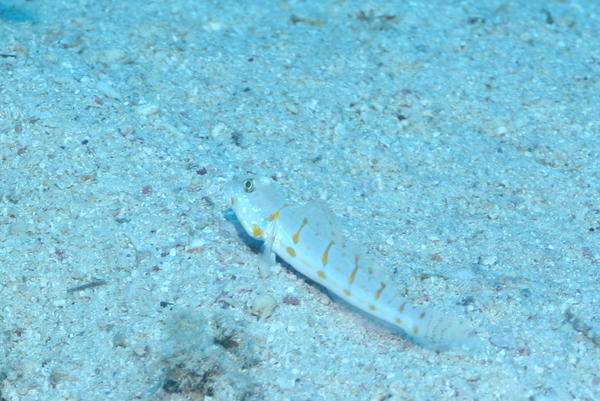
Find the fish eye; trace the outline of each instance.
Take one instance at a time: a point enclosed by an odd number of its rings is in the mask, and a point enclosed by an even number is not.
[[[245,180],[243,184],[244,190],[247,192],[251,192],[253,191],[255,187],[254,180],[250,179],[246,180]]]

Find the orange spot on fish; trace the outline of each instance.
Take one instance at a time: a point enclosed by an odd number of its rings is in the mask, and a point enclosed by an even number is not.
[[[281,211],[282,210],[287,207],[291,205],[287,204],[284,204],[280,209],[275,212],[270,216],[266,219],[269,221],[272,221],[277,219],[278,218]]]
[[[354,281],[359,267],[358,264],[359,256],[357,255],[355,255],[355,267],[351,273],[350,274],[348,280],[351,285]]]
[[[262,235],[263,232],[261,228],[257,225],[253,225],[252,228],[252,233],[254,237],[258,237]]]
[[[380,297],[383,290],[385,289],[386,285],[386,284],[382,282],[381,284],[381,288],[377,291],[376,291],[374,295],[375,295],[375,299],[378,300]]]
[[[328,261],[328,254],[330,250],[334,243],[332,240],[329,244],[323,253],[322,256],[322,261],[324,266],[327,265]]]
[[[292,236],[294,243],[298,243],[299,242],[299,238],[300,232],[305,225],[308,224],[308,219],[306,218],[304,218],[302,223],[300,227]]]

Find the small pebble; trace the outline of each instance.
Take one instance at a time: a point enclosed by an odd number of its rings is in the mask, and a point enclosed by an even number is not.
[[[211,131],[211,136],[212,134],[213,139],[220,140],[222,140],[226,138],[229,134],[229,130],[227,126],[227,125],[222,122],[220,122],[215,125]]]
[[[128,64],[133,63],[133,59],[124,50],[117,48],[107,49],[103,51],[98,54],[98,61],[110,66],[117,63]]]
[[[481,264],[488,266],[495,265],[498,260],[499,259],[495,256],[491,255],[492,256],[485,256],[481,258]]]
[[[558,399],[556,392],[550,390],[547,394],[543,392],[539,392],[535,394],[529,398],[531,401],[557,401]]]
[[[137,107],[135,110],[137,114],[143,117],[149,117],[159,113],[160,112],[160,108],[156,105],[151,104],[148,104]]]
[[[66,304],[66,300],[62,299],[52,300],[52,305],[57,308],[60,308],[65,306]]]
[[[75,79],[70,75],[58,75],[51,78],[55,83],[62,85],[74,85],[77,83]]]
[[[282,301],[286,304],[293,305],[299,305],[300,301],[295,297],[291,296],[285,296]]]
[[[112,86],[106,82],[102,81],[100,81],[96,83],[96,89],[102,94],[108,97],[110,97],[114,99],[119,99],[121,98],[121,94]]]
[[[116,333],[113,337],[112,342],[114,347],[123,347],[123,348],[127,347],[127,340],[125,336],[121,333]]]
[[[200,248],[205,246],[206,244],[206,240],[203,238],[196,238],[191,241],[190,247],[193,248]]]
[[[133,125],[129,124],[126,123],[119,126],[119,131],[122,136],[127,137],[134,133],[134,129]]]
[[[15,234],[24,233],[28,231],[29,230],[27,225],[21,222],[13,222],[10,226],[9,230],[11,234]]]
[[[515,341],[514,337],[510,336],[493,336],[490,338],[490,342],[494,345],[500,348],[514,348],[515,346]]]
[[[267,294],[262,294],[257,296],[254,300],[252,304],[251,311],[253,315],[258,315],[262,321],[269,317],[277,306],[277,302],[276,298],[271,295]]]
[[[59,61],[59,57],[57,53],[53,52],[47,52],[43,57],[44,60],[54,63],[56,63]]]
[[[480,380],[481,376],[479,372],[473,371],[467,371],[466,373],[465,371],[465,376],[464,376],[467,381],[476,381]]]
[[[141,346],[135,346],[133,350],[135,355],[139,357],[143,357],[147,355],[147,351],[148,351],[147,347]]]

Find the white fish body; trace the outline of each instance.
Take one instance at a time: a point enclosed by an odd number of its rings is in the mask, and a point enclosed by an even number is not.
[[[411,305],[395,289],[392,282],[383,277],[375,262],[364,253],[359,246],[343,238],[334,216],[324,201],[318,200],[299,206],[286,203],[273,186],[270,178],[248,176],[234,178],[227,186],[227,196],[232,208],[243,227],[250,236],[264,241],[263,255],[267,266],[275,264],[275,253],[302,274],[325,287],[336,296],[369,315],[401,330],[415,342],[425,347],[439,351],[454,348],[474,349],[479,347],[479,337],[467,324],[457,317],[436,312],[426,308]]]

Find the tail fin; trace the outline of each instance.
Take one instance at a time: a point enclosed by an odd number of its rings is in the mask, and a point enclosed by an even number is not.
[[[439,312],[421,307],[413,306],[406,307],[405,311],[415,318],[410,321],[417,322],[413,326],[411,330],[406,330],[406,334],[416,343],[426,348],[440,352],[452,349],[462,349],[472,351],[476,351],[482,348],[482,344],[481,340],[475,331],[462,319],[456,316]]]

